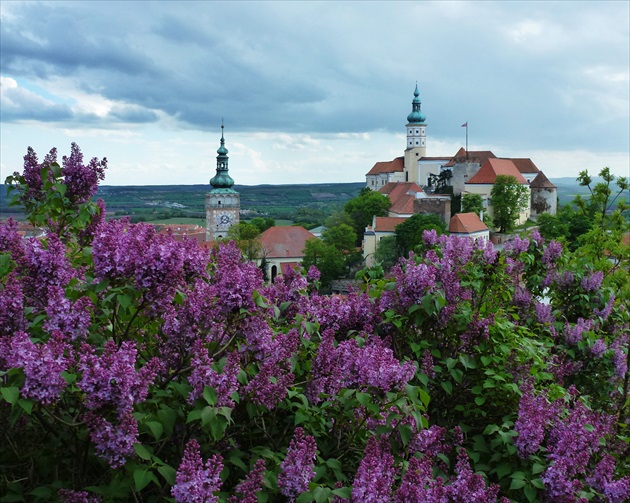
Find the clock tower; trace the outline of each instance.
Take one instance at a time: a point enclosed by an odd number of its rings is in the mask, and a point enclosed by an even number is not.
[[[416,85],[412,107],[412,112],[408,115],[406,128],[407,130],[407,144],[405,152],[404,169],[407,175],[407,181],[418,183],[419,172],[418,161],[422,158],[426,156],[426,116],[421,110],[421,102],[417,83]]]
[[[228,151],[225,147],[225,142],[223,132],[224,127],[222,123],[221,127],[222,133],[219,149],[217,151],[217,158],[216,175],[209,181],[212,188],[206,195],[205,201],[206,217],[206,241],[214,241],[218,239],[226,237],[229,229],[232,225],[238,225],[239,221],[240,203],[240,195],[233,189],[234,181],[228,173]]]

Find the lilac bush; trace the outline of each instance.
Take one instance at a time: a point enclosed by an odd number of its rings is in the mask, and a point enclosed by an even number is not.
[[[41,163],[31,148],[25,157],[24,171],[7,178],[15,201],[24,205],[31,222],[47,230],[43,238],[22,240],[12,220],[0,223],[0,343],[1,497],[6,501],[218,501],[372,501],[419,502],[624,501],[630,499],[628,347],[630,343],[630,318],[627,294],[618,288],[618,274],[628,263],[593,259],[584,249],[571,253],[556,242],[546,243],[536,232],[517,238],[500,253],[487,244],[426,231],[422,245],[385,275],[377,269],[360,272],[361,286],[345,297],[317,294],[318,270],[292,271],[264,284],[260,268],[244,259],[233,242],[205,251],[194,242],[157,234],[152,226],[105,218],[105,205],[91,200],[106,168],[106,160],[85,162],[75,144],[59,165],[55,149]]]

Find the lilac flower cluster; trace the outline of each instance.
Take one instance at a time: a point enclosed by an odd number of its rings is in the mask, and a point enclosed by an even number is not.
[[[0,338],[4,336],[9,336],[18,331],[24,330],[26,325],[24,315],[24,298],[20,284],[15,273],[10,273],[7,278],[3,288],[0,287]]]
[[[342,336],[353,330],[371,333],[380,321],[379,308],[377,302],[371,299],[367,293],[350,292],[347,296],[312,296],[308,308],[308,313],[319,323],[321,332],[331,328]]]
[[[81,380],[76,385],[86,393],[85,404],[88,409],[95,410],[112,406],[121,414],[132,411],[134,403],[143,401],[147,394],[148,387],[155,377],[157,370],[157,360],[152,360],[137,371],[136,369],[137,351],[134,341],[125,341],[118,347],[114,341],[110,340],[105,343],[103,353],[98,355],[92,345],[82,344],[77,367],[82,374]]]
[[[156,234],[153,226],[138,224],[132,225],[124,220],[111,220],[98,227],[92,245],[95,276],[98,281],[105,278],[115,282],[125,282],[132,280],[136,288],[145,290],[149,304],[156,304],[163,309],[169,304],[177,288],[182,286],[184,282],[198,276],[204,275],[208,258],[205,252],[194,241],[188,240],[177,242],[167,235]]]
[[[584,333],[589,331],[593,328],[593,324],[591,320],[584,320],[581,316],[573,326],[567,322],[564,327],[564,335],[566,343],[570,345],[575,345],[582,340]]]
[[[344,341],[334,347],[334,336],[332,330],[327,330],[322,335],[323,339],[312,362],[312,370],[313,380],[308,389],[307,396],[316,403],[320,401],[319,394],[323,393],[333,395],[343,387],[352,386],[375,388],[384,391],[400,390],[415,375],[416,365],[410,360],[402,364],[395,358],[391,349],[387,347],[379,337],[371,336],[363,347],[358,347],[355,339]]]
[[[102,501],[101,497],[96,495],[92,495],[86,491],[77,491],[65,489],[60,489],[58,492],[58,496],[61,502],[62,503],[99,503]]]
[[[73,303],[66,297],[63,289],[58,286],[50,286],[48,290],[48,304],[46,307],[46,312],[47,318],[44,324],[44,329],[50,332],[57,330],[61,332],[71,340],[82,339],[86,337],[91,320],[91,311],[94,307],[92,301],[87,297],[81,297]]]
[[[214,493],[220,490],[222,483],[220,476],[223,466],[223,459],[217,453],[206,461],[205,466],[201,457],[199,443],[193,439],[188,442],[180,465],[177,471],[175,484],[171,490],[171,494],[175,499],[177,503],[212,503],[220,501]]]
[[[85,420],[88,426],[90,434],[90,438],[94,445],[98,455],[107,461],[112,468],[117,468],[123,466],[129,457],[133,455],[134,451],[133,444],[138,442],[138,423],[129,410],[119,415],[117,424],[112,423],[101,416],[89,411],[85,416]]]
[[[27,153],[24,157],[23,172],[24,179],[28,188],[26,192],[20,196],[22,202],[31,200],[40,201],[46,196],[43,191],[42,168],[49,167],[52,163],[57,161],[57,148],[51,149],[49,153],[45,156],[44,160],[40,165],[38,157],[33,148],[28,146]],[[52,181],[52,175],[50,172],[47,179]],[[14,174],[19,176],[19,173]]]
[[[317,448],[314,438],[310,435],[305,435],[304,430],[299,427],[296,428],[285,457],[280,466],[280,472],[278,475],[278,484],[281,494],[287,497],[288,501],[295,501],[298,495],[307,490],[309,482],[315,477],[314,463],[316,458]]]
[[[48,305],[49,287],[66,287],[70,280],[77,275],[66,255],[66,248],[56,234],[49,234],[45,244],[37,239],[27,239],[24,260],[19,264],[23,277],[22,281],[24,293],[34,305],[40,304],[42,307]]]
[[[452,482],[447,488],[447,493],[451,501],[455,501],[459,503],[492,503],[496,502],[500,488],[497,484],[493,484],[487,487],[483,476],[473,473],[470,464],[468,456],[465,449],[460,448],[458,455],[458,460],[456,466],[456,476]]]
[[[416,457],[412,457],[409,462],[407,469],[403,477],[400,485],[394,496],[395,503],[443,503],[447,501],[447,492],[443,479],[439,477],[433,479],[432,472],[432,464],[429,458],[425,457],[421,459]]]
[[[601,440],[610,436],[614,430],[614,417],[590,410],[576,397],[563,418],[556,420],[549,433],[549,438],[547,443],[548,457],[551,463],[543,474],[542,479],[545,485],[546,496],[552,501],[573,501],[576,493],[584,486],[579,477],[586,474],[591,456],[599,452],[602,447]],[[576,395],[575,389],[570,387],[569,392]]]
[[[519,406],[518,418],[515,423],[514,428],[518,435],[515,442],[519,455],[523,458],[527,458],[539,449],[544,439],[546,429],[556,416],[558,412],[558,407],[548,401],[546,392],[542,392],[535,396],[533,384],[530,379],[523,382],[520,388],[522,395]]]
[[[364,456],[360,463],[355,476],[352,489],[351,503],[389,503],[392,498],[392,489],[395,477],[394,458],[390,452],[390,449],[385,440],[379,440],[375,435],[369,438],[365,449]]]
[[[12,260],[16,262],[18,265],[23,264],[26,252],[25,244],[18,232],[18,223],[11,217],[4,221],[0,221],[0,253],[9,253]]]
[[[231,397],[233,393],[237,392],[239,385],[237,379],[240,369],[240,358],[237,352],[229,353],[222,372],[218,372],[212,368],[213,363],[213,359],[208,356],[208,351],[201,340],[198,340],[193,347],[191,362],[191,372],[188,380],[193,388],[187,400],[191,403],[202,395],[204,387],[207,386],[214,388],[217,396],[216,406],[234,408],[234,402]]]
[[[98,183],[104,179],[107,166],[107,159],[103,158],[100,162],[97,158],[92,158],[87,165],[83,165],[83,155],[79,147],[76,143],[71,143],[71,156],[63,156],[62,161],[62,173],[67,190],[65,195],[75,204],[81,204],[87,202],[96,192],[98,188]]]
[[[265,406],[271,411],[286,396],[288,387],[293,383],[294,375],[291,371],[291,359],[299,344],[300,336],[296,329],[292,329],[286,334],[277,334],[270,348],[270,352],[261,359],[259,371],[251,380],[245,388],[245,393],[250,394],[254,403]]]
[[[25,332],[19,331],[12,337],[5,337],[0,340],[0,351],[3,355],[5,370],[12,368],[22,368],[25,376],[25,381],[20,393],[45,405],[56,402],[68,384],[61,374],[70,366],[70,359],[69,354],[71,349],[59,332],[54,332],[46,343],[34,344]]]
[[[256,461],[254,466],[245,479],[238,484],[234,492],[240,496],[233,495],[228,499],[228,503],[257,503],[258,501],[257,493],[262,489],[263,481],[265,470],[265,460],[261,458]]]

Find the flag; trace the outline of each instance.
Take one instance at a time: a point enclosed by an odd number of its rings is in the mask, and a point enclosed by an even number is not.
[[[468,122],[465,123],[460,126],[462,127],[466,127],[467,129],[468,125]]]

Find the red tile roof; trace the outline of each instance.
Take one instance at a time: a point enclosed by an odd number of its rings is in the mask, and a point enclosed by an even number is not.
[[[449,228],[449,232],[454,233],[465,233],[469,234],[488,230],[488,228],[480,219],[477,214],[470,212],[472,213],[460,213],[453,216],[450,221]]]
[[[398,157],[391,161],[377,162],[367,174],[368,175],[377,175],[383,173],[401,172],[404,171],[404,157]]]
[[[396,226],[402,223],[407,220],[407,218],[399,217],[375,217],[375,226],[374,231],[379,232],[393,232]]]
[[[466,151],[462,146],[459,150],[448,163],[443,166],[450,167],[457,163],[464,162],[478,162],[481,166],[488,158],[497,158],[491,151],[468,151],[468,157]]]
[[[315,236],[307,230],[299,226],[276,226],[268,229],[261,234],[260,239],[263,248],[266,252],[268,258],[298,258],[303,257],[303,251],[307,240],[315,238]]]
[[[521,173],[537,173],[540,171],[530,158],[506,158],[512,161],[519,171]]]
[[[497,176],[502,175],[514,176],[519,183],[527,184],[527,182],[511,160],[506,159],[488,158],[483,164],[477,173],[466,182],[466,184],[493,184]]]
[[[547,178],[542,171],[539,171],[537,175],[534,179],[530,184],[530,188],[556,188],[556,186],[551,182]]]
[[[416,198],[416,194],[423,192],[422,188],[414,182],[389,182],[378,191],[389,196],[392,205],[389,209],[390,212],[400,214],[413,214],[413,203]]]

